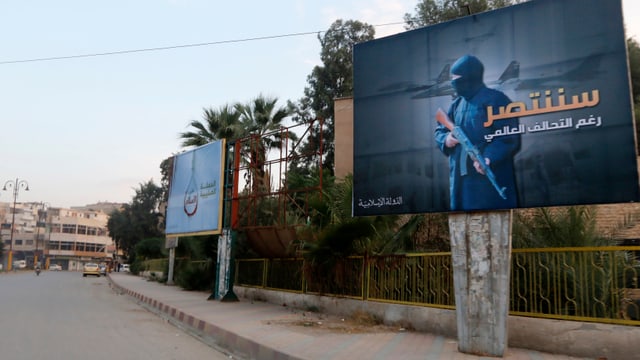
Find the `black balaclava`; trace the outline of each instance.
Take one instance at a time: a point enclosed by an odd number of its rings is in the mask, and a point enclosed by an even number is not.
[[[484,86],[483,81],[483,74],[484,68],[479,59],[471,55],[465,55],[458,59],[451,67],[451,73],[452,77],[451,84],[458,95],[468,100],[471,98]]]

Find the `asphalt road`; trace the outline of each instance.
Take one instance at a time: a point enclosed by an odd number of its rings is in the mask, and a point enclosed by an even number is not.
[[[118,294],[110,288],[108,280],[104,277],[84,277],[78,272],[43,272],[37,277],[33,271],[21,271],[16,273],[0,273],[0,359],[5,360],[131,360],[150,359],[159,360],[206,359],[220,360],[232,358],[201,342],[157,316],[142,308],[125,295]]]

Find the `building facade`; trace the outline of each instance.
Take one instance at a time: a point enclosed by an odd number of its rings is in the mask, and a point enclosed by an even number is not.
[[[2,262],[4,269],[7,269],[8,255],[11,250],[13,263],[24,260],[27,268],[33,268],[34,264],[38,262],[47,268],[52,262],[61,265],[64,270],[80,271],[85,262],[103,262],[108,263],[112,261],[115,250],[114,244],[108,233],[107,226],[110,209],[117,208],[116,203],[106,207],[102,204],[68,209],[63,208],[49,207],[42,203],[15,203],[15,210],[12,203],[0,203],[0,233],[4,247]],[[13,226],[13,236],[10,234]]]

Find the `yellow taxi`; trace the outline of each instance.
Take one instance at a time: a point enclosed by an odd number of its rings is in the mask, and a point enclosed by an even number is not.
[[[84,265],[83,272],[83,277],[85,277],[88,275],[94,275],[98,277],[100,277],[100,273],[99,266],[97,263],[87,263]]]

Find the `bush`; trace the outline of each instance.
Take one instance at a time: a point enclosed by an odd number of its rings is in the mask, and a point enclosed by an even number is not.
[[[186,290],[191,291],[202,291],[211,290],[215,282],[215,274],[213,262],[209,260],[208,261],[196,262],[186,261],[179,264],[176,269],[174,277],[176,284]]]

